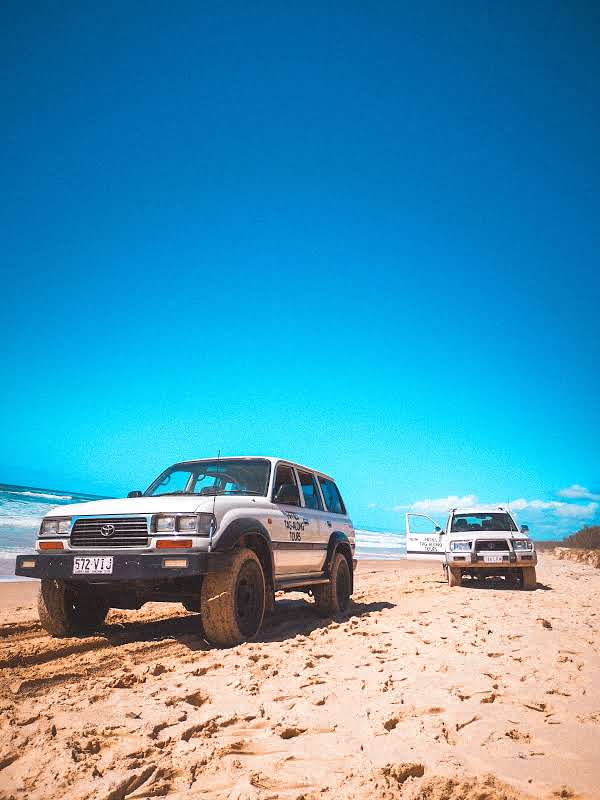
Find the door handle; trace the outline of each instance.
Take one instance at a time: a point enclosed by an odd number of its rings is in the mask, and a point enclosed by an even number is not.
[[[309,520],[307,518],[303,518],[303,523],[305,524],[309,524]]]
[[[327,523],[328,527],[332,527],[332,525],[331,521],[327,520]]]

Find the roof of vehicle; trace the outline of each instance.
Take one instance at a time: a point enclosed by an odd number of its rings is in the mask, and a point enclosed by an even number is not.
[[[260,459],[269,461],[273,465],[278,462],[282,461],[300,469],[316,473],[323,477],[327,478],[334,481],[332,477],[326,473],[282,457],[261,455],[245,456],[226,456],[220,455],[218,460],[253,460]],[[204,461],[214,461],[218,458],[214,456],[207,458],[187,459],[183,461],[176,462],[176,464],[189,464]]]
[[[485,506],[477,506],[458,508],[451,509],[451,513],[454,515],[463,515],[483,513],[496,513],[500,512],[511,513],[509,508],[501,506]]]

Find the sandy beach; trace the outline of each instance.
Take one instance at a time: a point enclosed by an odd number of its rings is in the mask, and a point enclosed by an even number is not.
[[[0,798],[57,798],[105,800],[200,797],[238,800],[360,798],[411,798],[476,800],[525,797],[600,797],[600,640],[597,607],[600,572],[592,566],[543,556],[538,572],[538,590],[528,593],[505,589],[499,584],[448,589],[438,564],[402,562],[359,562],[352,608],[344,618],[323,621],[315,615],[311,601],[299,594],[282,596],[259,641],[226,651],[210,649],[198,634],[199,618],[177,605],[147,605],[139,612],[112,612],[101,636],[54,641],[40,629],[34,607],[36,583],[0,584]]]

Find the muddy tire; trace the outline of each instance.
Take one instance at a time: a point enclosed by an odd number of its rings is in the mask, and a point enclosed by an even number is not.
[[[275,595],[272,584],[266,586],[265,591],[265,607],[264,618],[269,617],[273,615],[275,611],[276,604]]]
[[[522,588],[522,571],[519,569],[518,571],[512,570],[505,575],[505,584],[512,588]]]
[[[522,581],[521,585],[523,590],[530,591],[535,589],[537,584],[536,573],[535,567],[523,567],[522,570]]]
[[[347,560],[344,555],[338,552],[334,557],[330,570],[330,581],[326,584],[318,585],[313,588],[313,592],[318,614],[323,617],[328,617],[343,613],[347,610],[350,602],[351,589],[352,583],[350,569]]]
[[[108,612],[108,607],[97,595],[78,593],[64,582],[42,578],[38,594],[38,612],[41,625],[51,636],[59,638],[90,634],[98,630],[103,623]]]
[[[249,548],[243,548],[234,552],[229,567],[218,573],[206,575],[203,581],[201,595],[201,615],[205,637],[211,644],[221,647],[231,647],[254,638],[260,630],[264,615],[266,595],[264,573],[258,556]]]
[[[461,586],[462,578],[461,570],[459,569],[448,567],[448,583],[451,588]]]

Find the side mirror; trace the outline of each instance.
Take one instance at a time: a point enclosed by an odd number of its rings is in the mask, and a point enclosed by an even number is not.
[[[139,490],[133,490],[135,491],[130,491],[127,496],[129,498],[134,498],[141,497],[143,493]]]
[[[282,484],[275,495],[274,502],[283,504],[294,505],[300,505],[298,488],[293,484]]]
[[[525,524],[523,525],[521,525],[520,532],[523,533],[528,533],[529,531],[529,526]]]

